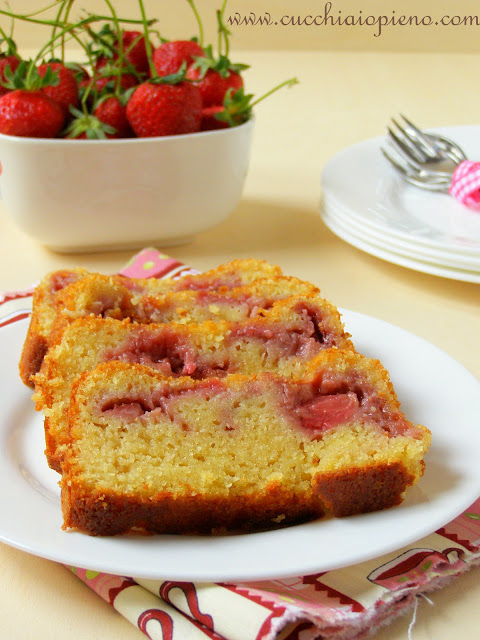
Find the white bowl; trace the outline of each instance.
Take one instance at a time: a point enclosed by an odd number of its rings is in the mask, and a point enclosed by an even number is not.
[[[35,139],[0,135],[0,188],[5,210],[23,231],[44,245],[58,252],[89,252],[119,249],[133,249],[147,245],[165,246],[190,242],[198,233],[213,227],[228,217],[235,209],[240,199],[249,161],[253,124],[253,120],[234,128],[184,135],[154,138],[93,141],[87,140]]]

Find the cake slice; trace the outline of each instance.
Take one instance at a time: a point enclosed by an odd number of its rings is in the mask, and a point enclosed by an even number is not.
[[[20,377],[27,386],[33,386],[31,376],[38,372],[51,340],[52,329],[60,311],[65,309],[65,317],[71,316],[76,317],[90,313],[118,318],[131,317],[135,314],[134,300],[143,296],[154,297],[172,291],[198,291],[213,290],[221,288],[225,290],[255,282],[259,278],[273,278],[281,275],[281,269],[262,260],[247,259],[232,261],[209,271],[195,275],[186,275],[177,279],[133,279],[120,276],[104,276],[100,274],[93,274],[83,269],[64,270],[51,273],[44,277],[37,287],[34,294],[31,320],[19,363]]]
[[[89,273],[85,269],[60,270],[46,275],[35,288],[32,301],[32,312],[30,322],[19,365],[21,379],[28,386],[33,386],[30,377],[39,370],[48,347],[50,333],[57,314],[55,301],[59,292],[69,285],[84,277]]]
[[[106,363],[82,375],[74,385],[69,415],[69,430],[61,487],[64,528],[105,536],[140,530],[152,533],[189,534],[267,529],[318,518],[327,513],[341,517],[399,505],[407,489],[421,477],[430,440],[428,429],[410,423],[401,412],[388,375],[379,362],[350,351],[328,349],[312,360],[305,374],[290,379],[270,373],[247,376],[235,374],[198,381],[188,377],[168,378],[142,365],[119,362]]]
[[[58,300],[58,312],[50,333],[50,342],[55,341],[57,334],[62,332],[67,325],[77,318],[89,316],[107,317],[119,319],[129,318],[136,322],[148,323],[183,322],[193,322],[197,323],[207,320],[218,320],[237,321],[257,315],[270,308],[274,302],[295,295],[319,293],[314,285],[292,277],[280,276],[262,278],[253,283],[238,287],[229,288],[225,286],[218,289],[192,289],[181,291],[155,292],[159,283],[148,281],[149,287],[138,288],[138,281],[122,281],[115,277],[91,275],[66,288]]]
[[[309,296],[320,293],[318,288],[308,282],[290,276],[277,276],[273,277],[261,278],[253,283],[229,289],[221,288],[217,290],[188,291],[172,292],[164,295],[156,296],[145,295],[140,298],[135,298],[136,316],[134,320],[159,323],[172,322],[201,322],[207,320],[216,320],[237,321],[263,314],[264,311],[269,310],[276,301],[284,300],[292,296]]]
[[[345,331],[337,309],[317,295],[304,296],[292,296],[282,301],[277,301],[262,315],[236,322],[208,321],[198,324],[165,323],[161,324],[142,324],[108,318],[87,317],[78,319],[68,326],[49,349],[39,373],[34,378],[36,407],[45,414],[46,454],[50,467],[61,471],[61,455],[67,432],[67,414],[72,384],[84,371],[92,369],[100,363],[113,360],[141,363],[168,376],[188,375],[197,379],[236,373],[254,374],[261,370],[273,371],[286,376],[297,375],[305,369],[306,363],[321,351],[329,348],[354,349]]]

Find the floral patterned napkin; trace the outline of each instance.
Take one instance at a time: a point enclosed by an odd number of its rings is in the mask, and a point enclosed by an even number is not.
[[[251,583],[200,583],[146,580],[109,575],[72,567],[71,571],[149,637],[161,640],[198,640],[208,638],[224,640],[314,640],[320,637],[324,640],[360,640],[396,617],[412,610],[416,596],[427,594],[448,584],[452,578],[480,563],[480,498],[469,509],[443,528],[412,545],[376,559],[346,568],[305,576]]]
[[[72,572],[149,638],[159,640],[201,640],[207,638],[219,640],[313,640],[320,637],[324,640],[360,640],[394,618],[413,609],[416,597],[444,587],[451,579],[480,564],[480,497],[469,509],[437,531],[414,544],[373,560],[345,568],[305,576],[249,583],[199,583],[140,579],[132,577],[110,575],[83,568],[69,567]],[[135,256],[120,273],[132,277],[175,277],[196,271],[153,249],[145,249]],[[25,309],[32,291],[14,292],[0,297],[0,327],[26,317]]]

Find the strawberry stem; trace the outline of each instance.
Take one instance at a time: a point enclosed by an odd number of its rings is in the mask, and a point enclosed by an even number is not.
[[[236,91],[231,87],[224,96],[223,109],[214,114],[215,119],[226,123],[231,127],[240,125],[248,121],[251,117],[253,107],[276,91],[285,86],[292,86],[298,82],[297,78],[292,78],[278,85],[259,98],[253,101],[254,94],[245,94],[242,86]]]
[[[36,69],[36,65],[34,60],[29,62],[27,71],[25,83],[27,88],[31,86],[32,79],[32,75]]]
[[[150,72],[152,78],[157,78],[158,76],[157,72],[153,63],[152,50],[149,35],[149,22],[147,19],[144,5],[143,0],[138,0],[144,30],[145,42],[145,46]]]
[[[21,20],[26,22],[48,26],[64,27],[66,25],[61,22],[58,22],[54,20],[38,19],[32,17],[42,12],[43,10],[30,14],[19,14],[0,9],[0,15],[4,15],[11,18]],[[75,25],[70,25],[80,28],[86,25],[97,22],[108,20],[110,20],[109,16],[97,14],[89,14],[87,17],[81,20]],[[135,25],[144,25],[144,20],[125,18],[118,18],[118,22]],[[147,25],[150,26],[156,22],[155,18],[146,21]],[[50,6],[56,6],[57,2],[55,4]]]
[[[51,36],[51,45],[50,49],[52,58],[55,58],[55,45],[54,45],[57,27],[57,25],[56,25],[52,27]],[[66,2],[61,2],[58,10],[56,16],[56,22],[60,24],[61,16],[65,3]]]
[[[77,39],[84,49],[85,46],[76,35],[75,31],[88,28],[86,27],[94,22],[97,22],[101,19],[95,14],[89,14],[87,17],[76,23],[70,24],[66,23],[54,23],[62,27],[62,30],[58,33],[41,48],[35,57],[35,61],[41,59],[47,49],[51,48],[52,42],[58,39],[64,39],[65,35],[68,34],[73,38]],[[66,0],[69,2],[74,0]],[[0,15],[2,12],[0,9]]]
[[[13,17],[10,22],[10,32],[8,36],[5,31],[4,32],[3,27],[0,32],[3,37],[5,43],[7,48],[5,55],[9,56],[10,55],[15,55],[19,60],[20,58],[18,53],[16,44],[13,38],[15,23]]]
[[[31,17],[39,15],[49,10],[58,5],[58,4],[60,0],[53,0],[55,1],[51,4],[34,11],[30,12],[32,13],[22,14],[26,17]]]
[[[223,18],[227,3],[227,0],[224,0],[221,9],[216,11],[217,20],[218,26],[218,55],[221,56],[223,48],[222,41],[225,46],[225,51],[223,55],[228,58],[230,48],[229,41],[229,37],[231,33],[226,27],[224,23]]]
[[[141,19],[126,18],[118,17],[117,19],[119,23],[124,23],[134,25],[144,25],[144,21]],[[98,14],[91,14],[95,16],[96,21],[101,21],[110,20],[111,17]],[[158,21],[154,18],[146,20],[147,27],[150,27]]]
[[[70,7],[73,0],[64,0],[60,2],[60,6],[58,10],[56,15],[55,20],[57,24],[52,27],[51,44],[50,51],[51,49],[51,57],[54,58],[56,57],[55,52],[55,43],[57,28],[66,22],[68,17],[69,9],[68,4]],[[61,47],[61,57],[63,62],[65,50],[65,40],[63,37]],[[62,21],[62,14],[65,8],[65,15]]]
[[[5,56],[15,55],[18,59],[19,56],[16,45],[13,39],[13,28],[12,28],[9,36],[7,34],[0,25],[0,34],[3,39],[1,44],[6,43],[6,50],[4,53]]]
[[[73,24],[69,25],[64,28],[57,34],[46,43],[38,52],[35,58],[35,62],[36,61],[40,60],[44,54],[46,50],[48,50],[57,39],[62,39],[64,42],[64,38],[67,33],[70,33],[77,29],[80,23],[77,24]]]
[[[199,34],[199,45],[203,47],[204,35],[204,33],[202,21],[199,13],[193,1],[194,0],[186,0],[193,12],[198,26]]]
[[[68,23],[68,19],[74,0],[67,0],[66,2],[64,15],[63,19],[63,23]],[[65,58],[65,34],[64,34],[61,39],[61,57],[62,63],[64,62]]]
[[[54,20],[49,20],[39,19],[32,17],[36,15],[41,12],[37,12],[32,14],[18,14],[0,9],[0,15],[4,15],[11,18],[16,19],[35,24],[39,24],[49,26],[54,26],[61,27],[62,24]]]
[[[253,107],[280,89],[286,86],[291,87],[299,83],[298,79],[295,77],[287,80],[278,85],[249,104],[251,109]]]
[[[112,15],[112,19],[114,23],[117,36],[118,54],[120,69],[124,68],[125,55],[124,50],[122,30],[121,29],[116,12],[110,0],[104,0],[109,8]],[[118,94],[120,92],[121,84],[121,73],[115,76],[115,94]]]

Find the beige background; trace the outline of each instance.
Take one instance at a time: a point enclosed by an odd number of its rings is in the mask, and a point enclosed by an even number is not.
[[[366,21],[370,17],[374,21],[381,16],[398,20],[403,16],[417,18],[419,23],[424,16],[430,16],[434,24],[444,16],[463,18],[465,16],[478,17],[478,24],[466,26],[416,25],[414,20],[412,26],[384,26],[379,37],[374,35],[378,32],[378,25],[336,26],[329,24],[325,26],[272,26],[232,25],[231,29],[236,49],[337,49],[383,51],[434,51],[471,52],[480,50],[480,7],[477,0],[353,0],[333,0],[329,17],[345,19],[349,16]],[[240,14],[257,18],[270,14],[273,22],[281,20],[284,15],[299,18],[324,16],[326,2],[315,0],[229,0],[225,16]],[[158,19],[157,26],[165,38],[172,39],[189,38],[197,34],[196,23],[186,0],[145,0],[147,14]],[[41,36],[39,29],[32,25],[18,22],[14,30],[20,47],[36,47],[48,38],[48,28]],[[222,0],[197,0],[196,4],[204,22],[208,41],[214,40],[216,25],[215,12]],[[72,15],[80,15],[82,8],[92,12],[105,13],[109,9],[103,0],[77,0]],[[11,5],[16,12],[26,14],[49,4],[48,0],[15,0]],[[113,3],[119,15],[126,17],[139,17],[136,0],[117,0]],[[3,17],[0,23],[4,28],[9,22]]]

